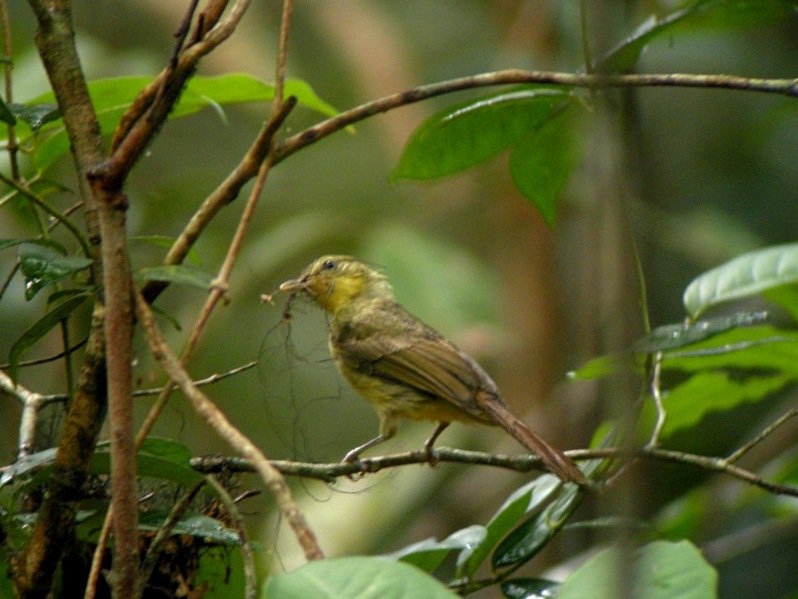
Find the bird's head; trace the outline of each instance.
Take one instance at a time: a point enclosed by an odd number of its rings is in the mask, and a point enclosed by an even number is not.
[[[343,255],[328,255],[316,259],[295,279],[280,284],[280,290],[294,293],[303,292],[326,310],[334,314],[354,300],[362,298],[393,298],[392,290],[384,275],[349,256]]]

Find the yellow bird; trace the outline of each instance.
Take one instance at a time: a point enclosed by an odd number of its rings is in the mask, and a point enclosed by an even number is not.
[[[587,479],[572,460],[546,442],[509,411],[494,381],[473,359],[436,331],[406,311],[394,298],[392,289],[384,275],[349,256],[333,255],[318,258],[295,279],[287,281],[280,286],[281,291],[306,294],[332,315],[329,334],[330,352],[339,370],[357,392],[372,404],[379,417],[379,435],[347,453],[344,460],[357,463],[360,453],[394,436],[400,418],[435,421],[439,424],[423,447],[434,461],[433,443],[452,421],[498,425],[541,459],[545,467],[564,481],[587,484]]]

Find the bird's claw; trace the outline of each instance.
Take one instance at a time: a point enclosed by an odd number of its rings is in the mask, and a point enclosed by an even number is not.
[[[434,448],[430,446],[431,447],[425,447],[426,459],[427,463],[433,468],[437,467],[439,462],[439,458],[437,453]]]

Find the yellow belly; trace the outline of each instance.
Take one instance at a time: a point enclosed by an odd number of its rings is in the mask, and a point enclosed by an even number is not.
[[[487,414],[483,420],[460,408],[455,404],[444,399],[434,398],[415,392],[410,387],[390,383],[377,378],[354,371],[339,363],[339,369],[354,389],[365,399],[370,402],[379,414],[394,417],[400,417],[415,420],[422,420],[442,422],[460,422],[490,424],[495,424]]]

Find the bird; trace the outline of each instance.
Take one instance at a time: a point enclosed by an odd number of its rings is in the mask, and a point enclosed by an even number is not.
[[[410,313],[396,301],[391,285],[383,273],[347,255],[326,255],[315,260],[296,277],[281,284],[280,291],[308,297],[331,315],[329,326],[329,350],[338,370],[354,389],[374,407],[379,419],[379,435],[347,452],[344,462],[357,463],[361,453],[393,437],[401,419],[435,421],[437,426],[424,445],[430,464],[436,464],[433,446],[440,434],[454,421],[499,426],[540,459],[543,466],[564,481],[585,485],[589,482],[576,464],[560,450],[545,441],[510,411],[494,381],[476,361],[434,329]]]

